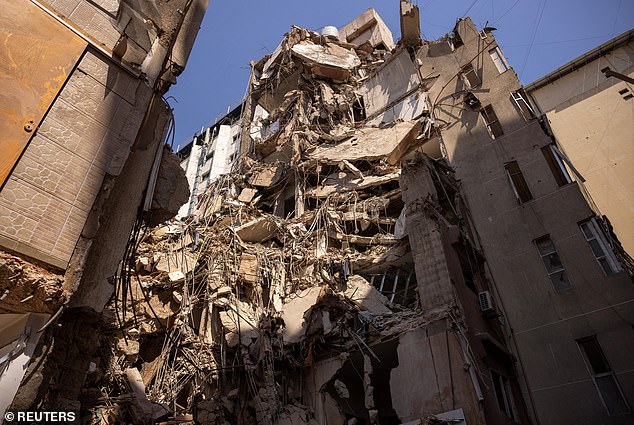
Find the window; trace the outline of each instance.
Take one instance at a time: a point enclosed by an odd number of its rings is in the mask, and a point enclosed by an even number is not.
[[[462,68],[462,75],[466,85],[470,88],[475,88],[481,85],[481,81],[475,70],[471,64],[468,64]]]
[[[579,224],[580,228],[601,268],[606,276],[619,272],[621,269],[620,265],[613,253],[610,246],[605,237],[595,218],[592,218]]]
[[[634,96],[630,91],[629,88],[626,88],[619,90],[619,94],[621,95],[624,100],[628,100],[633,98]]]
[[[199,190],[204,190],[208,185],[209,180],[210,172],[206,172],[201,176],[200,185],[198,189]]]
[[[375,288],[389,299],[391,303],[395,302],[405,306],[409,306],[416,303],[416,278],[414,270],[404,270],[398,269],[395,274],[393,270],[377,274],[373,274],[364,276]]]
[[[518,415],[514,404],[510,384],[508,378],[492,370],[491,371],[491,376],[493,383],[494,390],[498,405],[500,409],[503,413],[514,421],[518,421]]]
[[[484,120],[488,130],[490,134],[493,139],[502,135],[503,133],[502,128],[496,114],[491,105],[487,105],[481,109],[481,114]]]
[[[546,146],[541,149],[544,156],[558,185],[561,187],[571,182],[572,180],[567,170],[564,165],[562,158],[558,149],[554,144],[551,144]]]
[[[505,164],[505,170],[506,168],[508,178],[515,195],[519,203],[524,203],[532,199],[532,195],[517,162],[513,161]]]
[[[506,71],[509,67],[499,47],[495,47],[494,49],[489,50],[489,53],[495,65],[499,72],[500,73],[502,73]]]
[[[533,109],[527,101],[527,97],[523,90],[519,90],[511,93],[511,97],[521,114],[525,121],[528,121],[536,116]]]
[[[536,239],[535,241],[534,241],[546,268],[547,273],[555,289],[559,294],[572,287],[567,277],[566,272],[552,241],[548,235]]]
[[[604,406],[610,415],[616,415],[629,413],[630,409],[613,372],[604,354],[596,336],[590,336],[576,341],[579,347],[585,362],[587,368],[592,377],[595,387]]]

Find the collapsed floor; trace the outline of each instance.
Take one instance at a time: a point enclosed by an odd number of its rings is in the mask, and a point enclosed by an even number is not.
[[[296,218],[285,219],[265,212],[250,203],[240,202],[241,195],[254,189],[247,184],[263,174],[255,172],[247,177],[231,176],[222,179],[211,189],[205,213],[188,223],[174,222],[137,235],[131,242],[131,249],[118,280],[117,293],[106,311],[102,357],[96,361],[89,381],[108,384],[95,396],[96,387],[91,388],[95,417],[121,414],[123,409],[137,423],[172,412],[206,423],[310,423],[317,393],[342,416],[378,423],[399,423],[388,394],[372,397],[372,387],[389,385],[390,370],[400,364],[397,354],[400,336],[440,321],[459,336],[463,328],[458,310],[421,311],[411,251],[400,217],[404,207],[398,184],[373,186],[361,191],[332,193],[319,202],[319,207]],[[428,159],[426,164],[445,178],[451,177],[443,167]],[[312,376],[312,385],[302,382],[333,361],[327,376]],[[284,186],[283,179],[265,190],[274,195]],[[437,214],[444,211],[437,200],[428,202]],[[350,374],[347,366],[352,366],[359,375]]]

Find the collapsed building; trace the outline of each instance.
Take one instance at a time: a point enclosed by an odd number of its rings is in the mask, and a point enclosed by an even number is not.
[[[95,367],[106,370],[114,392],[126,392],[125,382],[137,382],[152,404],[126,403],[124,413],[137,420],[157,419],[168,410],[201,423],[398,423],[447,420],[470,423],[504,423],[508,419],[494,406],[493,385],[481,382],[486,346],[489,357],[509,379],[503,390],[515,393],[511,414],[527,419],[500,323],[482,317],[477,299],[465,285],[485,284],[482,255],[466,218],[467,212],[452,170],[440,153],[439,134],[406,45],[395,49],[389,33],[372,9],[343,29],[351,43],[293,27],[273,54],[254,65],[251,92],[242,110],[254,110],[253,118],[241,119],[243,143],[236,173],[218,177],[197,201],[196,216],[132,237],[117,291],[107,310],[110,317],[108,356]],[[123,403],[100,403],[93,409],[100,412],[122,411]],[[215,151],[213,138],[204,138],[200,155]],[[380,92],[380,84],[397,84],[387,95]],[[357,40],[365,31],[375,34],[366,42]]]
[[[192,216],[151,229],[136,222],[121,260],[110,277],[114,294],[91,326],[100,349],[82,351],[81,410],[92,423],[162,423],[397,424],[626,423],[632,419],[629,399],[634,401],[632,313],[632,262],[584,187],[584,179],[561,148],[546,119],[536,111],[495,41],[491,27],[479,31],[469,18],[458,20],[454,30],[438,41],[421,40],[417,7],[401,0],[401,38],[399,43],[372,8],[338,31],[328,27],[322,34],[293,26],[273,53],[252,64],[248,95],[238,111],[192,142],[186,166],[196,168],[192,182],[203,184],[190,199]],[[206,154],[231,145],[233,172],[210,177],[216,158]]]

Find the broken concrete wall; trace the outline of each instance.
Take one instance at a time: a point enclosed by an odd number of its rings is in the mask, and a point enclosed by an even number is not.
[[[368,124],[390,123],[399,120],[410,121],[418,118],[428,109],[426,105],[426,93],[422,90],[418,90],[421,83],[416,67],[407,51],[401,50],[388,59],[388,61],[377,70],[364,82],[360,93],[363,97]]]
[[[189,198],[189,189],[184,170],[181,168],[179,159],[176,155],[172,153],[170,147],[164,147],[159,167],[149,212],[148,225],[153,227],[175,216],[178,212],[181,206],[187,202]]]
[[[391,381],[392,403],[399,418],[404,422],[411,421],[453,409],[458,406],[466,412],[467,424],[478,424],[491,423],[486,420],[482,411],[467,368],[474,367],[465,356],[457,336],[443,320],[430,325],[404,334],[399,337],[398,350],[398,366],[391,371]]]
[[[429,168],[415,164],[410,164],[404,169],[401,178],[401,182],[405,204],[409,239],[412,248],[417,275],[418,288],[421,306],[424,310],[445,309],[454,303],[455,299],[443,244],[443,225],[442,218],[435,216],[435,204],[437,204],[437,194],[431,177]]]
[[[394,49],[395,45],[391,31],[372,7],[367,10],[345,26],[339,29],[339,39],[344,42],[350,43],[359,46],[368,43],[372,48],[390,51]]]

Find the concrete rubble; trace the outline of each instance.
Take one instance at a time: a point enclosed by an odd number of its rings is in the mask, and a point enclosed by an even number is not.
[[[377,100],[373,113],[390,121],[369,121],[357,114],[362,93],[372,92],[382,68],[411,61],[407,47],[389,39],[377,40],[385,31],[374,32],[371,40],[356,44],[293,26],[274,53],[254,64],[247,104],[264,107],[270,112],[243,123],[245,134],[254,135],[234,173],[219,177],[206,191],[195,215],[138,233],[116,280],[116,294],[107,307],[101,355],[95,362],[99,386],[85,389],[94,395],[93,416],[107,416],[113,411],[130,420],[158,420],[156,414],[166,407],[171,413],[155,423],[176,423],[177,417],[190,417],[197,423],[222,424],[257,424],[390,423],[413,418],[396,411],[399,384],[388,378],[399,362],[401,341],[423,341],[417,332],[431,324],[453,335],[455,348],[464,322],[456,302],[439,303],[435,309],[422,309],[407,221],[420,209],[438,225],[456,230],[455,242],[475,250],[466,237],[469,231],[453,204],[461,199],[451,169],[442,159],[429,157],[420,147],[435,140],[438,131],[425,106],[420,84],[402,88],[406,97]],[[426,169],[427,180],[407,199],[400,188],[406,167]],[[460,365],[469,364],[468,355],[460,349]],[[402,85],[398,72],[392,82],[384,78],[382,83]],[[373,14],[369,22],[375,29],[378,17]],[[422,102],[408,103],[412,95]],[[145,386],[146,400],[138,390]],[[361,376],[349,375],[355,368]],[[328,365],[338,358],[335,369]]]

